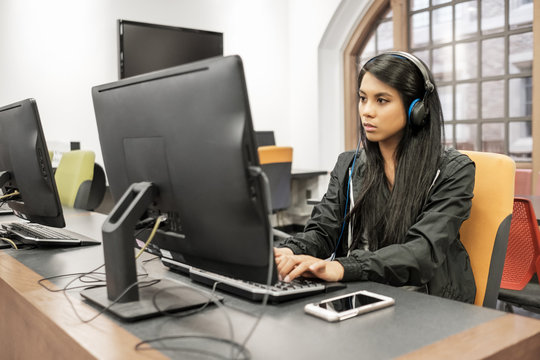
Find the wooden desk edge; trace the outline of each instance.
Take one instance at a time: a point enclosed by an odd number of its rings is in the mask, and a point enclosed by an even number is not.
[[[46,359],[69,358],[86,359],[90,358],[163,359],[167,357],[155,350],[135,351],[134,346],[141,340],[105,316],[101,316],[87,324],[82,323],[76,316],[61,292],[52,293],[42,288],[37,282],[42,277],[6,253],[0,252],[0,292],[2,296],[0,302],[1,326],[0,347],[4,356],[15,355],[11,358],[35,358]],[[72,298],[75,307],[83,318],[89,318],[98,312],[74,296]],[[51,282],[46,285],[55,288]]]
[[[491,359],[495,360],[512,359],[531,360],[540,358],[540,320],[512,314],[508,314],[500,317],[421,348],[397,359],[404,360],[412,359],[416,360],[423,359]]]

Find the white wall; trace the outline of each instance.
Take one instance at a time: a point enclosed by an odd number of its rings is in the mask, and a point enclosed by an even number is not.
[[[339,0],[126,0],[1,0],[0,8],[0,106],[30,97],[36,98],[48,142],[81,141],[82,148],[95,150],[101,163],[101,157],[91,98],[91,86],[118,80],[117,59],[117,18],[224,32],[224,54],[239,54],[244,60],[255,130],[275,129],[278,144],[295,146],[295,167],[318,167],[318,157],[311,152],[318,146],[317,73],[317,46]]]
[[[336,159],[336,155],[345,150],[344,139],[344,83],[343,54],[346,46],[351,36],[369,5],[376,0],[342,0],[333,15],[321,40],[318,50],[318,88],[319,142],[320,168],[331,169]]]
[[[295,167],[317,169],[322,167],[321,158],[320,133],[318,103],[318,66],[317,53],[321,39],[339,3],[339,0],[324,0],[320,1],[304,0],[290,1],[290,31],[289,35],[290,69],[290,99],[289,126],[288,130],[289,136],[288,143],[294,144],[294,158],[293,162]]]

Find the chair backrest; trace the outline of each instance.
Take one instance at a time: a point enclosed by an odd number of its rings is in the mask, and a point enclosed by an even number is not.
[[[76,207],[76,199],[78,203],[86,203],[89,198],[83,199],[84,195],[79,195],[79,199],[77,199],[81,185],[86,182],[89,186],[93,179],[95,156],[94,151],[76,150],[64,153],[61,158],[55,173],[55,179],[57,186],[61,204],[70,207]]]
[[[540,233],[536,217],[532,203],[529,199],[516,197],[514,201],[510,232],[501,283],[501,288],[513,290],[522,290],[529,282],[536,271],[536,264],[540,258]]]
[[[105,173],[103,169],[99,164],[95,163],[94,166],[93,177],[92,181],[89,186],[87,182],[83,183],[76,199],[74,207],[79,208],[83,208],[87,210],[94,210],[98,208],[101,204],[105,196],[106,188],[106,180]],[[86,204],[82,203],[78,203],[79,197],[83,202],[83,199],[87,199]],[[82,194],[87,191],[89,194]]]
[[[292,147],[284,146],[263,146],[258,147],[259,161],[262,169],[268,178],[270,186],[272,210],[274,212],[288,208],[291,203],[291,179],[292,157],[293,152]]]
[[[257,147],[266,146],[271,146],[276,145],[275,140],[274,132],[272,131],[255,131],[255,135],[256,139]]]
[[[475,162],[476,169],[474,193],[470,216],[463,224],[460,230],[460,238],[469,255],[477,289],[475,301],[476,305],[495,308],[501,281],[513,207],[515,163],[512,159],[505,155],[484,152],[468,151],[461,151]]]
[[[516,196],[531,195],[532,193],[532,169],[516,169],[515,180],[515,189],[514,193]]]

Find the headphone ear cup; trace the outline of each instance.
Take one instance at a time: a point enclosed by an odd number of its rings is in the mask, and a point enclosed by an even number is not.
[[[423,101],[419,99],[417,99],[411,103],[408,114],[409,122],[412,126],[416,127],[420,127],[424,126],[427,113]]]

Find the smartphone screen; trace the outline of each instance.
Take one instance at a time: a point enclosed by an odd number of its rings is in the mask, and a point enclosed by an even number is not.
[[[342,298],[338,298],[333,300],[324,301],[318,304],[319,307],[329,310],[340,312],[346,311],[357,308],[362,306],[371,304],[383,301],[383,299],[377,298],[360,293],[350,295]]]

